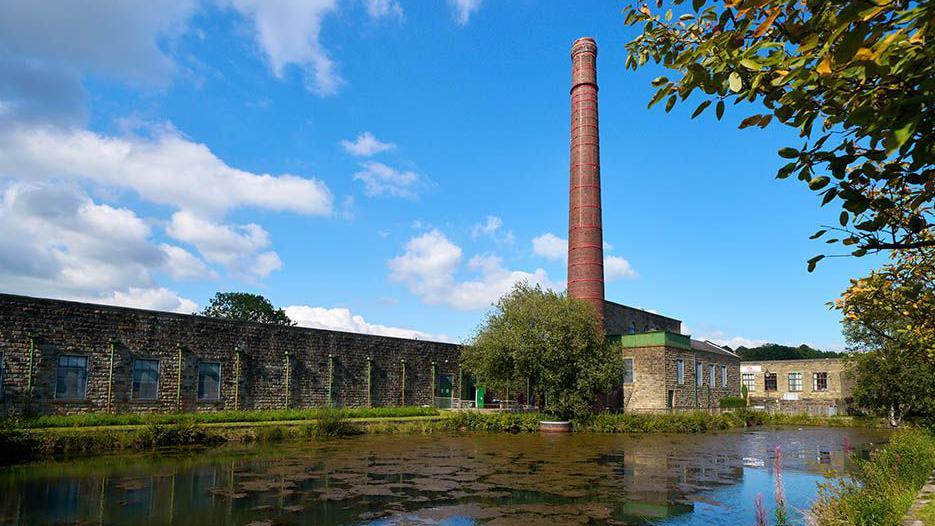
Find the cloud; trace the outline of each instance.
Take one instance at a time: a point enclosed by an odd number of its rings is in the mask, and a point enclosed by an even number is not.
[[[190,301],[154,284],[153,272],[211,272],[193,256],[179,247],[151,242],[151,227],[131,210],[94,203],[83,190],[66,184],[55,185],[16,183],[7,187],[0,197],[0,287],[4,291],[85,301],[103,301],[125,305],[138,301],[134,306],[154,306],[154,298],[159,297],[162,306],[173,306],[172,310],[195,305]],[[184,271],[169,266],[183,260],[188,265]]]
[[[177,240],[193,245],[208,261],[224,265],[232,272],[249,277],[263,278],[282,267],[281,261],[275,252],[264,250],[270,246],[269,233],[259,225],[252,223],[241,225],[227,225],[214,222],[187,212],[182,211],[174,213],[166,230],[167,234]]]
[[[568,241],[551,233],[546,233],[532,239],[533,254],[553,261],[567,261],[568,253]],[[624,257],[604,255],[604,277],[607,282],[623,278],[634,279],[639,276],[628,261]],[[611,244],[604,242],[604,250],[609,251],[613,249]]]
[[[474,279],[458,280],[455,275],[462,263],[462,249],[453,243],[439,230],[434,229],[408,240],[403,254],[389,261],[390,279],[403,284],[413,293],[429,304],[444,304],[460,310],[476,310],[490,306],[502,295],[510,290],[517,282],[524,281],[550,288],[560,288],[548,278],[547,274],[542,268],[531,272],[505,269],[501,258],[494,256],[475,256],[468,261],[465,269],[475,275]]]
[[[296,322],[299,326],[349,332],[413,339],[442,341],[447,342],[452,341],[446,334],[433,334],[411,329],[368,323],[362,316],[353,314],[348,308],[333,308],[315,307],[304,305],[291,305],[284,309],[289,318]]]
[[[0,48],[22,63],[41,61],[52,67],[60,67],[148,83],[164,83],[176,68],[174,61],[161,49],[160,42],[178,37],[187,29],[187,22],[197,9],[195,0],[167,0],[99,2],[36,2],[32,0],[5,0],[3,4],[3,15],[0,19]]]
[[[620,278],[633,279],[637,278],[637,274],[633,269],[628,261],[622,257],[614,256],[604,256],[604,276],[606,281],[613,281]]]
[[[559,237],[551,233],[545,233],[532,239],[533,253],[550,260],[563,260],[567,258],[567,240]]]
[[[108,295],[80,298],[69,298],[76,301],[81,301],[160,311],[165,311],[189,314],[198,311],[198,304],[191,300],[179,296],[174,292],[165,288],[131,288],[125,291],[116,291]]]
[[[487,216],[486,221],[480,224],[475,224],[472,228],[471,233],[473,238],[479,237],[482,235],[493,235],[502,225],[502,219],[496,216]]]
[[[722,331],[718,330],[693,336],[697,340],[707,340],[721,346],[727,346],[732,349],[736,349],[741,346],[749,348],[757,347],[769,343],[767,340],[757,339],[752,339],[740,336],[728,336]],[[690,329],[683,326],[682,332],[686,334],[690,334]]]
[[[365,131],[357,136],[354,141],[342,140],[341,144],[345,151],[355,156],[363,157],[367,157],[395,148],[395,144],[380,142],[370,131]]]
[[[229,209],[248,206],[313,215],[329,215],[332,211],[332,194],[323,181],[289,174],[275,175],[253,173],[231,167],[221,160],[205,145],[188,140],[169,127],[156,128],[153,137],[112,137],[77,128],[21,125],[0,130],[0,179],[12,177],[23,179],[69,178],[133,190],[145,200],[205,214],[222,214]]]
[[[366,0],[366,9],[368,14],[372,19],[377,20],[384,18],[395,18],[401,21],[404,19],[404,13],[402,8],[396,0]]]
[[[364,182],[364,193],[370,197],[385,195],[407,198],[414,198],[418,196],[418,191],[424,184],[424,176],[411,171],[400,171],[381,163],[373,161],[367,161],[361,164],[363,170],[354,174],[353,179]]]
[[[204,261],[182,248],[164,243],[160,247],[163,251],[166,257],[165,270],[174,280],[199,279],[216,279],[218,276],[216,272],[208,267]]]
[[[474,13],[479,10],[483,0],[448,0],[448,3],[453,12],[454,17],[457,23],[462,26],[467,24]]]
[[[320,41],[322,19],[336,9],[337,0],[230,0],[232,6],[253,24],[257,43],[267,58],[275,77],[283,78],[287,66],[294,65],[302,69],[307,75],[306,85],[310,91],[321,96],[335,95],[344,82]]]

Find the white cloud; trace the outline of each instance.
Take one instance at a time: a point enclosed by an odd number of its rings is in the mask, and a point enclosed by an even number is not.
[[[542,268],[531,272],[511,270],[504,267],[501,258],[494,256],[474,256],[465,267],[475,275],[474,279],[458,280],[455,275],[462,263],[462,249],[453,243],[439,230],[435,229],[410,239],[406,244],[404,253],[388,262],[391,279],[402,284],[428,304],[444,304],[460,310],[474,310],[488,307],[521,280],[551,288],[560,288],[548,278],[547,274]]]
[[[756,347],[769,343],[767,340],[759,339],[752,339],[740,336],[728,336],[722,331],[718,330],[691,336],[697,340],[707,340],[721,346],[727,346],[732,349],[736,349],[741,346],[749,348]],[[682,332],[686,334],[691,334],[689,329],[683,326]]]
[[[400,171],[381,163],[373,161],[367,161],[361,164],[363,170],[354,174],[353,179],[364,182],[364,191],[366,195],[371,196],[387,195],[396,197],[411,198],[417,197],[419,188],[424,185],[424,177],[412,171]]]
[[[160,46],[160,41],[177,37],[187,29],[187,22],[197,9],[196,0],[167,0],[95,2],[37,2],[33,0],[5,0],[3,4],[3,14],[0,18],[0,48],[25,61],[40,59],[68,69],[76,68],[85,71],[145,82],[163,82],[176,69],[172,59],[165,54]]]
[[[606,281],[613,281],[620,278],[635,279],[637,274],[626,259],[616,256],[604,256],[604,276]]]
[[[363,157],[367,157],[395,148],[395,144],[391,143],[384,143],[380,141],[369,131],[365,131],[357,136],[354,141],[342,140],[341,144],[345,151],[355,156]]]
[[[193,279],[214,279],[218,277],[217,273],[208,267],[204,261],[184,249],[180,247],[162,243],[161,248],[166,256],[165,270],[176,280]]]
[[[173,238],[195,246],[202,255],[210,262],[222,264],[234,273],[259,278],[263,278],[283,266],[276,252],[264,251],[270,244],[269,233],[258,225],[253,223],[242,225],[227,225],[217,223],[184,211],[174,213],[165,232]]]
[[[277,77],[282,78],[288,65],[294,65],[304,70],[309,78],[306,82],[307,87],[316,94],[326,96],[335,94],[343,83],[334,63],[320,41],[322,19],[336,9],[337,0],[230,0],[231,5],[254,24],[256,42],[268,59],[273,72]]]
[[[187,308],[194,303],[154,284],[152,273],[158,271],[172,272],[171,264],[184,259],[188,266],[178,272],[211,271],[194,263],[198,260],[180,248],[165,244],[157,245],[150,241],[151,231],[149,224],[130,210],[94,203],[82,190],[65,184],[51,185],[17,183],[6,187],[0,200],[0,289],[35,296],[47,296],[84,301],[95,301],[138,306],[159,307],[171,306],[171,310]]]
[[[533,253],[550,260],[562,260],[567,258],[567,239],[561,238],[551,233],[545,233],[532,239]]]
[[[287,174],[279,175],[257,174],[230,167],[220,159],[205,145],[189,141],[173,130],[164,128],[155,131],[155,137],[108,137],[83,129],[23,125],[0,130],[0,179],[11,177],[26,179],[70,178],[134,190],[144,200],[207,214],[221,214],[232,208],[249,206],[314,215],[331,214],[333,197],[327,186],[319,180]]]
[[[453,14],[457,23],[461,25],[465,25],[469,22],[470,18],[480,7],[483,0],[448,0],[449,5],[453,11]]]
[[[501,218],[494,216],[487,216],[485,222],[474,225],[471,230],[472,237],[476,238],[482,235],[492,235],[501,228],[502,224]]]
[[[131,288],[125,291],[115,291],[108,295],[79,298],[67,298],[73,300],[152,310],[175,312],[186,314],[190,314],[198,311],[198,305],[194,301],[179,296],[172,291],[165,288]]]
[[[404,13],[402,8],[396,0],[366,0],[366,7],[368,15],[373,19],[377,20],[384,18],[395,18],[401,21],[404,19]]]
[[[285,307],[286,314],[300,326],[340,331],[413,339],[443,341],[451,341],[447,335],[441,334],[433,334],[411,329],[368,323],[362,316],[353,314],[348,308],[333,308],[315,307],[304,305],[294,305]]]

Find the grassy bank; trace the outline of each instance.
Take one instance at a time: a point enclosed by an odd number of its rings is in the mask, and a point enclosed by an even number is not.
[[[144,414],[122,413],[93,413],[70,415],[50,415],[19,419],[17,426],[32,429],[62,427],[91,427],[149,425],[200,424],[215,423],[261,422],[317,420],[326,409],[320,408],[306,409],[233,411],[206,412],[202,413],[158,413]],[[346,418],[397,418],[419,416],[434,416],[440,414],[436,408],[408,406],[403,407],[353,408],[341,410]]]
[[[814,523],[818,526],[854,525],[859,526],[897,526],[912,503],[917,493],[935,468],[935,435],[921,430],[908,430],[897,433],[885,447],[872,453],[868,460],[859,461],[857,472],[852,479],[839,479],[822,486],[811,512]]]

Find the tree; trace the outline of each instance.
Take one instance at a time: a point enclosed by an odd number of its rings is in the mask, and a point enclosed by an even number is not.
[[[844,314],[844,335],[853,353],[848,357],[855,381],[854,397],[859,406],[888,413],[891,425],[898,425],[906,413],[935,415],[935,250],[929,249],[914,251],[896,251],[891,263],[863,278],[854,280],[834,306]]]
[[[629,6],[626,10],[626,25],[642,24],[642,33],[628,44],[627,68],[636,69],[651,61],[677,72],[678,78],[657,77],[652,83],[657,90],[649,105],[665,100],[666,113],[695,92],[703,98],[691,117],[697,117],[715,102],[716,118],[721,119],[727,102],[758,102],[765,111],[746,117],[739,126],[764,128],[774,122],[799,129],[802,143],[780,149],[778,154],[789,161],[776,174],[782,180],[794,174],[821,197],[822,206],[835,202],[842,206],[838,225],[823,227],[812,238],[834,232],[826,242],[846,246],[853,256],[892,249],[908,249],[935,246],[933,206],[935,195],[935,46],[932,41],[935,3],[903,0],[727,0],[723,3],[692,0],[692,11],[676,16],[672,10],[654,12],[644,3]],[[810,272],[825,254],[819,254],[807,262]],[[676,10],[684,0],[673,0]]]
[[[475,376],[478,382],[500,386],[525,384],[527,380],[545,404],[547,410],[563,418],[580,417],[589,413],[591,405],[599,393],[609,391],[622,377],[624,369],[621,351],[605,344],[601,325],[591,305],[555,292],[521,283],[516,285],[512,291],[500,298],[463,351],[463,363]]]
[[[839,358],[842,354],[831,351],[822,351],[813,348],[805,344],[795,347],[771,343],[767,343],[757,347],[749,348],[741,346],[734,350],[740,357],[743,361],[752,361],[793,360],[800,359],[829,358]]]
[[[286,314],[283,309],[276,309],[269,300],[261,295],[241,292],[229,292],[223,293],[219,292],[210,300],[210,304],[201,312],[202,315],[212,317],[290,326],[296,325]]]

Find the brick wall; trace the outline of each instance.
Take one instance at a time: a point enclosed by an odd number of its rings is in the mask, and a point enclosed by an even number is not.
[[[2,393],[0,415],[23,412],[27,407],[40,414],[114,410],[139,412],[184,410],[261,409],[304,408],[324,405],[330,397],[335,406],[368,406],[368,356],[372,406],[432,404],[432,361],[436,362],[436,374],[453,373],[457,379],[459,352],[458,345],[323,330],[239,322],[202,317],[0,294],[0,359],[2,363]],[[79,400],[55,400],[55,387],[58,359],[62,354],[88,357],[86,398]],[[158,394],[156,400],[131,400],[132,362],[138,358],[159,360]],[[218,362],[221,369],[220,398],[216,401],[197,401],[197,371],[199,362]],[[31,341],[34,345],[32,364],[32,394],[28,394],[28,384]]]

